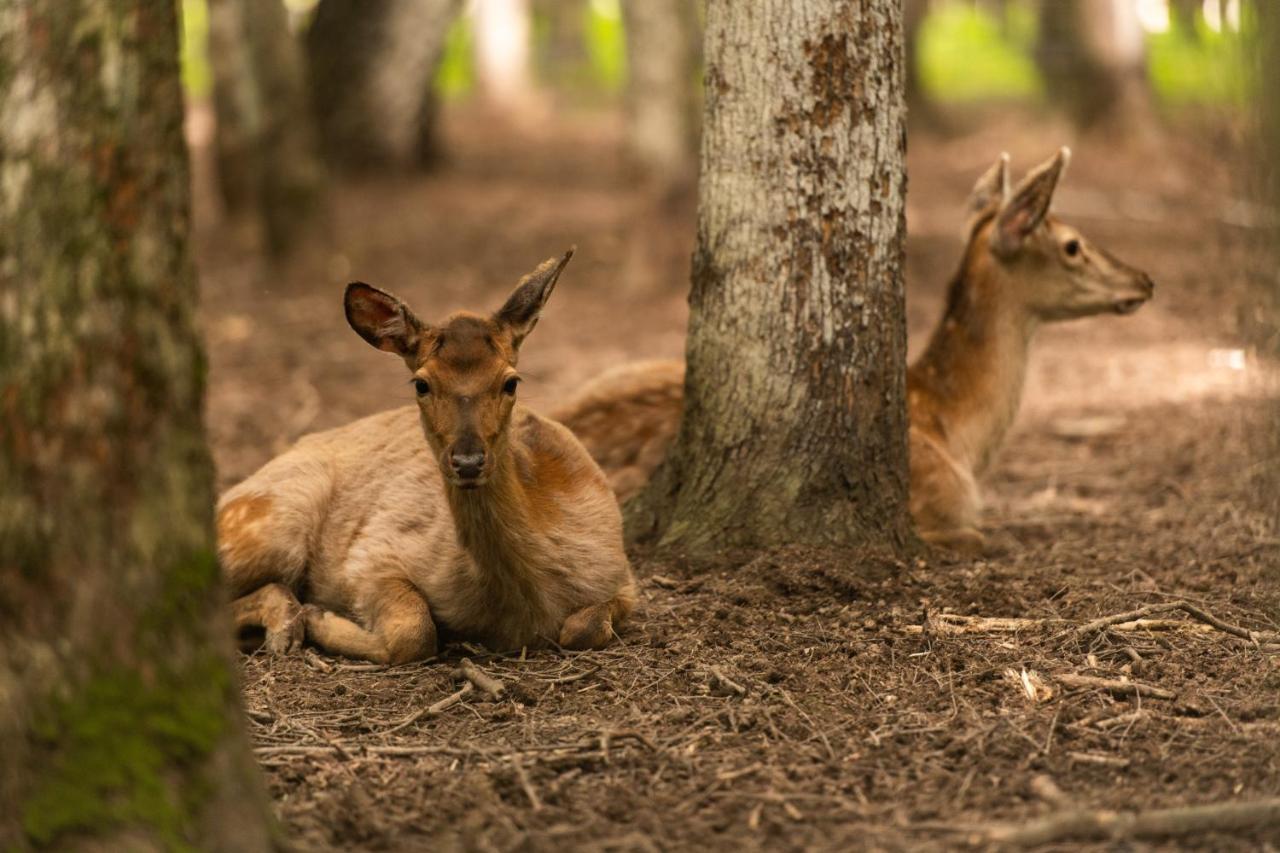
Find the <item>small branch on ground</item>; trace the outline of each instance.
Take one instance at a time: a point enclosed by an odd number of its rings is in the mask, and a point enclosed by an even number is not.
[[[987,842],[1012,846],[1029,847],[1071,841],[1174,838],[1215,831],[1237,831],[1280,826],[1280,797],[1249,802],[1232,802],[1131,812],[1100,810],[1070,810],[1018,825],[1009,824],[991,827],[983,833]]]
[[[1170,700],[1178,698],[1176,692],[1144,683],[1107,679],[1092,676],[1069,674],[1059,674],[1052,676],[1054,680],[1065,687],[1087,689],[1098,689],[1105,690],[1117,696],[1139,696]]]
[[[496,701],[502,699],[505,691],[505,686],[503,682],[480,669],[467,658],[463,658],[454,673],[455,680],[465,679]]]
[[[388,729],[379,734],[385,736],[395,733],[411,725],[418,720],[424,717],[430,718],[457,704],[469,693],[474,689],[472,683],[466,683],[462,688],[427,707],[413,712]]]
[[[744,696],[748,690],[742,685],[730,679],[718,668],[713,666],[708,668],[707,672],[718,685],[740,696]]]

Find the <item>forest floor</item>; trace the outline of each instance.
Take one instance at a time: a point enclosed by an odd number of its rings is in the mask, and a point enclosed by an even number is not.
[[[243,674],[252,735],[284,828],[300,849],[653,850],[720,848],[948,849],[981,841],[984,827],[1034,819],[1067,807],[1131,809],[1240,801],[1280,795],[1280,653],[1203,621],[1205,611],[1227,627],[1276,632],[1280,615],[1280,538],[1259,505],[1261,434],[1272,422],[1262,369],[1239,341],[1249,318],[1254,232],[1222,145],[1174,136],[1120,144],[1104,140],[1079,144],[1057,208],[1092,240],[1156,278],[1156,299],[1133,317],[1102,317],[1045,329],[1037,343],[1024,406],[1014,432],[984,485],[996,555],[973,560],[791,550],[725,557],[712,567],[635,555],[642,599],[637,617],[606,652],[499,656],[471,647],[448,647],[438,660],[390,669],[323,656],[245,656]],[[462,307],[495,307],[522,272],[573,243],[579,248],[521,362],[526,402],[543,407],[613,363],[682,354],[694,201],[639,191],[617,155],[616,127],[572,120],[545,135],[501,133],[474,119],[449,123],[450,161],[434,176],[336,185],[327,237],[283,269],[262,265],[243,226],[217,222],[202,208],[198,247],[211,366],[208,422],[223,489],[305,434],[412,399],[401,364],[370,349],[346,328],[339,302],[343,282],[358,278],[394,290],[428,318]],[[1052,153],[1067,134],[1011,118],[974,133],[911,139],[908,266],[912,352],[926,340],[959,252],[962,200],[976,176],[1005,149],[1018,173]],[[500,699],[474,691],[438,713],[423,710],[459,690],[452,673],[465,656],[506,685]],[[1195,835],[1161,848],[1280,849],[1276,831]],[[1179,601],[1196,608],[1149,614],[1156,622],[1077,631],[1094,618]],[[1081,676],[1138,684],[1138,688],[1099,687]],[[967,622],[962,617],[1010,618],[1021,622]]]

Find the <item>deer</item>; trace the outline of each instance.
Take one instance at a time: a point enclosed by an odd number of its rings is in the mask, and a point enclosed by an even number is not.
[[[270,653],[295,653],[307,641],[335,655],[394,665],[431,658],[447,639],[473,640],[499,651],[556,646],[573,651],[606,646],[633,610],[637,590],[623,545],[620,509],[601,469],[568,428],[517,403],[519,353],[572,254],[573,249],[524,275],[501,308],[488,316],[459,310],[437,325],[422,321],[395,295],[359,281],[346,286],[345,317],[354,331],[374,348],[400,356],[410,371],[416,402],[306,437],[221,496],[216,510],[218,559],[232,595],[234,624],[241,635],[265,630],[264,646]]]
[[[959,267],[949,285],[944,312],[922,354],[907,370],[910,508],[919,536],[933,546],[969,554],[982,553],[988,546],[979,526],[982,504],[978,480],[990,464],[1014,420],[1022,398],[1033,339],[1041,325],[1101,314],[1131,315],[1154,295],[1152,278],[1107,253],[1050,212],[1053,197],[1071,156],[1065,146],[1010,190],[1009,156],[1005,153],[977,181],[966,204],[966,244]],[[620,501],[630,499],[647,481],[676,435],[683,407],[683,366],[675,362],[650,362],[614,369],[590,381],[553,414],[574,432],[601,463]]]

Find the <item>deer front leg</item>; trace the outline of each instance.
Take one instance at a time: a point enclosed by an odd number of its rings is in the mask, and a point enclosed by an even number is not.
[[[367,629],[349,619],[312,605],[302,608],[308,638],[318,646],[333,654],[392,665],[426,659],[435,655],[437,648],[437,632],[426,601],[419,591],[405,580],[385,580],[374,588],[366,601],[372,629]]]
[[[621,623],[630,612],[633,603],[630,596],[624,594],[606,602],[586,607],[571,614],[563,624],[558,641],[559,647],[569,650],[587,650],[604,648],[616,635],[614,628],[615,621]]]
[[[300,618],[302,610],[300,603],[291,591],[281,583],[271,583],[235,600],[232,605],[233,617],[237,633],[251,627],[262,627],[266,633],[264,645],[272,654],[283,654],[297,651],[301,647],[304,637],[304,621]]]

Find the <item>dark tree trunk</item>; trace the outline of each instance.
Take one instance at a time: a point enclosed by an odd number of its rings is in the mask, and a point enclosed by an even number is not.
[[[401,171],[428,164],[439,155],[435,137],[436,105],[432,85],[450,26],[460,6],[460,0],[320,0],[306,37],[312,104],[326,161],[333,167],[350,172]]]
[[[220,190],[227,208],[233,212],[248,211],[261,217],[267,250],[277,257],[288,253],[322,212],[323,174],[305,90],[305,76],[300,47],[288,29],[286,9],[279,0],[210,0],[210,56],[215,79],[214,97],[217,126],[215,144]]]
[[[1171,16],[1177,29],[1184,35],[1194,40],[1198,40],[1199,36],[1197,25],[1198,14],[1203,5],[1203,0],[1170,0],[1169,6]]]
[[[694,176],[697,129],[695,78],[697,55],[695,41],[698,26],[697,13],[693,0],[628,0],[623,5],[627,41],[629,78],[628,101],[628,147],[632,158],[649,179],[663,185],[678,186],[686,183]]]
[[[7,120],[0,124],[0,169],[6,177],[0,224],[0,578],[0,849],[114,850],[192,849],[254,851],[275,847],[270,810],[245,739],[213,544],[212,472],[201,421],[204,365],[195,318],[196,287],[187,244],[189,194],[178,66],[176,4],[137,0],[32,0],[9,4],[0,19],[0,86]]]
[[[929,12],[929,0],[904,0],[904,27],[905,81],[906,99],[911,119],[929,125],[937,124],[939,118],[936,107],[921,84],[919,70],[919,36]]]
[[[705,27],[706,82],[697,248],[693,265],[684,420],[670,455],[645,492],[627,508],[631,535],[689,551],[796,543],[824,544],[905,543],[909,540],[903,267],[905,157],[901,0],[815,0],[801,7],[779,0],[744,3],[710,0]]]

